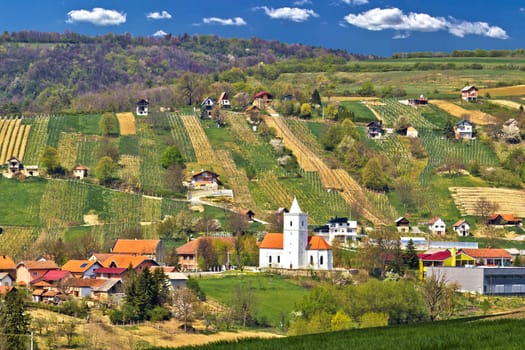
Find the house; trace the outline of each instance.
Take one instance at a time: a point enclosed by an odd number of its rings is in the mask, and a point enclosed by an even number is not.
[[[235,243],[234,237],[199,237],[196,239],[192,240],[181,246],[176,249],[176,251],[178,258],[178,264],[182,271],[195,271],[199,269],[198,260],[198,250],[201,240],[205,238],[213,241],[218,240],[222,241],[229,250],[231,252],[233,252]],[[230,264],[228,260],[224,265],[219,268],[230,269]],[[229,253],[226,255],[229,256]]]
[[[382,137],[384,133],[383,126],[383,122],[381,121],[373,121],[367,124],[368,129],[367,130],[367,134],[369,138],[377,139]]]
[[[349,220],[345,217],[338,217],[336,216],[328,221],[326,225],[314,229],[314,235],[322,237],[330,244],[333,244],[336,239],[341,243],[346,246],[350,245],[351,243],[359,240],[363,236],[357,234],[357,221],[353,220]]]
[[[461,97],[464,101],[471,102],[476,102],[478,97],[478,89],[474,86],[467,86],[462,89],[461,90]]]
[[[124,279],[125,276],[128,269],[123,267],[117,268],[119,267],[101,267],[94,270],[95,275],[97,280],[98,279]]]
[[[220,182],[218,179],[219,175],[211,171],[204,170],[196,174],[192,174],[190,182],[190,188],[194,189],[196,188],[213,189],[217,189]]]
[[[283,214],[283,233],[270,233],[265,236],[259,247],[259,268],[268,268],[305,269],[309,268],[317,270],[331,270],[333,267],[333,259],[331,246],[320,236],[308,236],[308,214],[303,212],[300,207],[296,198],[294,198],[289,212]]]
[[[0,273],[5,272],[5,273],[9,273],[13,279],[16,275],[15,273],[16,271],[16,265],[10,257],[6,255],[0,255]]]
[[[169,286],[171,289],[175,289],[179,288],[184,287],[186,286],[186,282],[188,278],[185,274],[178,272],[170,272],[166,274],[168,280]]]
[[[473,136],[473,124],[469,121],[465,119],[460,120],[456,125],[455,131],[455,135],[456,139],[471,139]]]
[[[463,253],[475,259],[475,265],[490,266],[512,266],[512,255],[504,249],[485,248],[475,249],[471,249],[466,248],[459,250]]]
[[[94,289],[100,287],[107,282],[105,279],[78,279],[76,278],[69,281],[68,282],[65,290],[67,294],[78,298],[82,298],[91,297]]]
[[[253,222],[253,221],[255,217],[255,213],[250,209],[245,209],[247,210],[241,210],[240,213],[242,216],[246,217],[248,221]]]
[[[227,92],[222,92],[217,102],[220,107],[225,108],[230,108],[231,106],[230,100]]]
[[[144,268],[159,265],[156,261],[152,259],[147,256],[127,255],[123,254],[115,254],[105,260],[102,264],[103,267],[118,268],[133,268],[136,272],[141,272]]]
[[[426,277],[437,276],[440,278],[444,278],[447,284],[454,284],[459,287],[458,291],[488,295],[517,295],[521,296],[525,295],[525,268],[521,267],[484,267],[466,267],[462,268],[446,267],[428,267],[426,273]]]
[[[92,297],[100,301],[106,302],[111,301],[113,297],[117,297],[117,299],[122,299],[124,296],[124,285],[121,279],[110,278],[105,280],[103,284],[97,287],[92,287]]]
[[[516,119],[512,118],[509,119],[503,123],[503,126],[511,127],[515,127],[517,128],[519,127],[519,123]]]
[[[149,112],[149,103],[148,99],[142,99],[138,101],[136,105],[136,114],[139,116],[147,116]]]
[[[487,221],[488,226],[489,225],[499,225],[503,226],[507,225],[512,226],[521,226],[522,222],[521,219],[515,218],[513,214],[498,214],[496,213],[489,217]]]
[[[395,223],[397,231],[401,233],[407,233],[410,231],[410,227],[409,224],[410,224],[409,220],[404,217],[398,217],[400,218],[396,219]]]
[[[252,104],[256,105],[260,109],[264,109],[266,106],[271,104],[273,97],[269,92],[265,91],[261,91],[253,95],[254,100]]]
[[[453,230],[459,235],[457,236],[465,237],[470,235],[470,224],[464,219],[462,219],[458,221],[453,225]]]
[[[165,251],[162,242],[159,240],[143,240],[135,239],[131,240],[127,239],[117,239],[111,249],[111,253],[116,254],[122,254],[146,256],[149,258],[154,260],[159,263],[163,263],[165,256]]]
[[[409,105],[417,106],[418,105],[427,105],[428,103],[428,97],[427,99],[424,95],[420,95],[420,97],[419,98],[409,99],[408,102]]]
[[[90,260],[97,261],[98,263],[102,265],[103,262],[110,257],[114,255],[110,253],[94,253],[87,259]]]
[[[429,221],[428,224],[428,228],[431,233],[437,235],[442,235],[446,234],[446,225],[444,221],[440,218],[439,217],[435,217]]]
[[[201,106],[201,118],[204,119],[210,119],[212,115],[212,111],[214,104],[213,100],[208,96],[202,101]]]
[[[420,272],[424,273],[425,269],[423,268],[430,266],[435,267],[439,266],[458,267],[471,265],[475,265],[475,259],[462,251],[455,248],[444,250],[426,253],[417,254],[420,260]]]
[[[409,126],[406,130],[406,137],[413,138],[417,138],[418,136],[418,130],[411,126]]]
[[[72,169],[73,177],[80,180],[86,178],[88,175],[88,171],[89,169],[85,166],[81,164],[78,164]]]
[[[16,157],[12,156],[8,159],[7,163],[8,173],[12,176],[15,174],[19,173],[22,171],[23,167],[23,165],[21,161]]]
[[[38,165],[25,165],[24,168],[24,175],[28,177],[39,176],[39,169]]]
[[[71,272],[74,278],[89,279],[97,277],[94,271],[102,266],[99,262],[92,260],[69,260],[62,266],[62,270]]]
[[[11,286],[13,285],[15,280],[14,279],[9,273],[5,272],[0,272],[0,286]]]
[[[40,260],[27,260],[21,262],[16,265],[16,283],[25,285],[29,286],[31,282],[44,276],[47,272],[52,271],[59,270],[58,266],[54,261]]]
[[[32,292],[32,297],[34,302],[46,301],[49,302],[58,303],[68,298],[64,291],[68,285],[69,281],[75,279],[69,271],[55,270],[50,270],[39,278],[34,280],[31,282]]]

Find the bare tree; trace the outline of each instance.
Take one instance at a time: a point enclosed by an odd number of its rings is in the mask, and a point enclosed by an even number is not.
[[[254,318],[257,305],[257,301],[253,292],[251,288],[245,288],[237,287],[234,292],[232,303],[233,306],[234,316],[236,320],[240,321],[244,328],[248,323],[248,322]]]
[[[449,307],[453,307],[449,299],[452,297],[456,287],[455,285],[447,285],[446,274],[438,272],[432,271],[433,273],[426,277],[425,280],[420,283],[420,291],[428,308],[430,319],[432,321],[436,320],[441,314],[448,311],[450,313]]]
[[[197,297],[194,291],[189,288],[184,287],[175,289],[172,293],[172,304],[174,313],[176,318],[180,321],[184,323],[184,330],[187,331],[187,327],[188,323],[192,321],[194,316],[195,306],[194,304],[197,302]]]
[[[482,222],[482,223],[487,224],[487,221],[488,217],[498,210],[499,206],[498,203],[489,201],[486,197],[480,197],[476,203],[475,204],[474,208],[476,213],[480,218]]]

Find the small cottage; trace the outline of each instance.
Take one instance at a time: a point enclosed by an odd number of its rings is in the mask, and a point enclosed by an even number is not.
[[[469,121],[465,119],[460,120],[456,125],[455,131],[455,135],[456,139],[471,139],[473,136],[473,124]]]
[[[427,99],[424,95],[420,95],[420,97],[418,98],[409,99],[408,102],[409,105],[417,106],[418,105],[427,105],[428,103],[428,97]]]
[[[465,219],[461,219],[453,225],[453,230],[461,237],[465,237],[470,235],[470,225]]]
[[[253,95],[254,100],[253,104],[258,106],[261,109],[265,109],[266,105],[270,105],[273,99],[273,97],[269,92],[265,91],[261,91]]]
[[[230,108],[231,106],[229,97],[227,92],[222,92],[217,102],[221,108]]]
[[[435,217],[429,221],[428,224],[428,228],[431,233],[437,235],[445,235],[446,233],[446,225],[444,221],[440,218],[439,217]]]
[[[464,101],[471,102],[476,102],[478,97],[478,89],[474,86],[465,86],[461,91],[461,97]]]
[[[147,116],[149,112],[149,103],[148,99],[142,99],[138,101],[136,105],[136,114],[139,116]]]
[[[409,224],[410,224],[409,220],[404,217],[399,217],[395,222],[396,228],[398,232],[403,233],[407,233],[410,231],[410,227]]]
[[[418,138],[418,130],[411,126],[409,126],[406,130],[406,137],[413,138]]]
[[[212,111],[214,104],[213,100],[209,97],[207,97],[202,101],[201,106],[201,118],[204,119],[210,119],[212,115]]]
[[[11,176],[18,173],[22,171],[23,167],[22,163],[17,157],[11,156],[8,160],[7,162],[8,166],[8,172]]]
[[[220,182],[218,179],[219,175],[211,171],[204,170],[191,176],[190,184],[190,188],[198,188],[213,189],[217,189]]]
[[[384,133],[383,125],[383,121],[373,121],[367,124],[368,129],[367,130],[367,134],[369,138],[378,139],[382,137]]]
[[[72,171],[73,173],[73,177],[76,179],[80,180],[86,178],[88,175],[88,168],[85,166],[81,164],[78,164],[78,165],[74,167]]]

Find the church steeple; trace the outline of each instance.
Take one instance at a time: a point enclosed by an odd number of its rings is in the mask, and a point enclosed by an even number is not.
[[[301,214],[303,213],[299,205],[296,197],[294,197],[289,213],[294,214]]]

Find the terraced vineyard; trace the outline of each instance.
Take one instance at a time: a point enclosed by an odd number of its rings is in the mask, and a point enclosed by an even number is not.
[[[127,135],[136,135],[135,117],[134,117],[133,113],[129,112],[124,112],[126,113],[117,113],[117,118],[119,123],[120,135],[126,136]]]
[[[140,158],[136,156],[128,155],[121,155],[119,162],[121,168],[119,169],[120,177],[125,183],[133,185],[140,187],[141,183],[140,182]]]
[[[140,169],[140,182],[145,190],[150,191],[156,191],[164,187],[163,174],[164,170],[161,166],[161,158],[162,151],[159,147],[155,135],[149,130],[139,130],[139,137]]]
[[[496,202],[499,207],[497,213],[512,214],[521,218],[525,217],[525,190],[514,190],[501,188],[483,187],[453,187],[449,188],[455,203],[462,215],[479,215],[476,209],[476,204],[480,198],[484,198],[492,202]]]
[[[277,208],[287,208],[293,200],[293,194],[289,193],[286,187],[283,186],[278,180],[274,172],[268,171],[260,174],[257,182],[251,186],[251,191],[258,205],[266,210],[274,210]]]
[[[156,222],[160,221],[162,219],[161,210],[162,199],[159,197],[155,197],[143,195],[142,198],[142,208],[140,221],[149,223]]]
[[[217,158],[203,129],[197,117],[195,116],[186,115],[181,117],[181,119],[186,129],[192,144],[195,151],[197,162],[204,164],[212,164],[216,162]]]
[[[323,151],[316,138],[308,127],[305,122],[296,118],[286,118],[285,120],[286,124],[296,137],[300,139],[302,143],[318,156],[322,156],[324,152]]]
[[[378,103],[373,103],[366,105],[375,112],[376,116],[378,116],[383,120],[386,127],[393,127],[400,116],[405,116],[416,129],[421,128],[428,128],[430,129],[435,127],[432,123],[422,116],[421,111],[427,107],[421,106],[418,108],[401,103],[395,99],[385,99]]]
[[[197,160],[193,146],[190,138],[183,123],[182,118],[179,114],[171,113],[167,115],[171,129],[171,133],[173,138],[176,145],[180,151],[183,157],[185,162],[196,162]]]
[[[27,118],[23,121],[30,123],[31,127],[31,132],[29,136],[25,153],[24,158],[25,163],[29,165],[40,165],[40,157],[42,152],[47,142],[48,136],[48,132],[49,116],[40,116],[38,117]]]
[[[255,133],[252,131],[247,123],[245,118],[243,115],[232,113],[227,113],[225,120],[229,127],[230,126],[232,131],[236,136],[237,138],[243,142],[256,145],[259,144],[259,140]]]
[[[25,258],[31,257],[30,253],[31,249],[30,249],[35,239],[37,232],[35,228],[18,226],[14,227],[10,226],[3,226],[3,232],[0,236],[0,255],[8,255],[15,261],[19,261]]]
[[[77,157],[80,141],[81,135],[76,133],[62,133],[60,137],[58,146],[57,151],[60,156],[60,162],[62,166],[69,170],[71,170],[77,163]]]
[[[81,182],[73,181],[56,180],[50,179],[47,184],[46,189],[42,196],[40,208],[40,218],[48,227],[55,226],[63,227],[74,224],[81,224],[83,221],[83,215],[85,212],[85,208],[87,201],[87,188],[85,184]]]
[[[1,122],[0,127],[0,164],[4,164],[12,155],[23,160],[26,145],[31,126],[29,125],[22,124],[22,119],[18,118],[12,119],[0,119]]]

